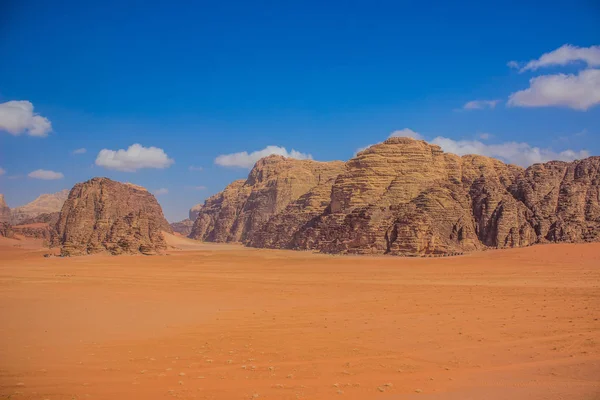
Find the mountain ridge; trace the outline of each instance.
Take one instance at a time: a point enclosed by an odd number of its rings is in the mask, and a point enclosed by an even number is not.
[[[238,180],[194,210],[197,214],[190,238],[220,242],[244,242],[247,246],[307,250],[344,254],[388,254],[410,256],[448,255],[493,248],[518,247],[547,242],[598,241],[600,236],[600,156],[571,162],[552,161],[524,168],[492,158],[476,155],[459,156],[443,152],[439,146],[411,138],[394,137],[364,150],[347,162],[320,163],[315,161],[286,159],[280,156],[270,156],[258,161],[245,180]],[[329,170],[329,174],[316,182],[312,180],[301,188],[294,176],[303,169],[312,171],[316,165]],[[285,194],[295,190],[293,197]]]

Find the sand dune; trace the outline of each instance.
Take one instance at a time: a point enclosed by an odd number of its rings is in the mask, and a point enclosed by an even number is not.
[[[600,393],[600,245],[552,245],[478,253],[461,257],[421,259],[325,256],[299,252],[247,249],[237,246],[196,244],[175,236],[166,236],[171,245],[180,248],[162,256],[103,256],[63,258],[42,258],[42,251],[7,246],[0,248],[0,397],[19,399],[333,399],[597,399]]]

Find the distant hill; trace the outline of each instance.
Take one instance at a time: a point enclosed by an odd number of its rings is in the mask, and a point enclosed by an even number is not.
[[[24,221],[33,219],[42,214],[46,214],[59,212],[68,196],[69,190],[66,189],[53,194],[43,194],[31,202],[22,206],[11,209],[11,224],[16,225],[23,223]]]

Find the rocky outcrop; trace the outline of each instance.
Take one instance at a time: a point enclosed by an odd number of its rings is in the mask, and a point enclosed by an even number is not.
[[[28,204],[12,209],[11,214],[11,220],[13,225],[23,224],[25,221],[33,219],[41,214],[58,213],[62,207],[69,194],[69,190],[63,190],[53,194],[43,194]]]
[[[514,200],[507,190],[522,170],[518,167],[506,165],[496,160],[478,156],[461,157],[444,152],[437,146],[409,138],[392,138],[381,144],[375,145],[361,152],[347,163],[347,171],[338,177],[332,188],[330,203],[326,211],[309,225],[301,228],[291,248],[313,249],[334,253],[417,255],[436,255],[457,253],[482,249],[496,239],[497,233],[488,233],[495,228],[488,221],[501,203],[505,208]],[[480,183],[482,192],[471,192],[472,187]],[[477,216],[473,209],[480,204],[481,213]],[[471,196],[480,193],[480,198],[476,200]],[[494,239],[480,240],[488,235]],[[478,217],[482,219],[480,225],[476,223]]]
[[[522,201],[530,212],[529,222],[536,236],[540,242],[559,242],[600,241],[600,157],[590,157],[586,159],[568,163],[557,161],[534,165],[527,169],[517,182],[511,187],[511,191],[515,197]]]
[[[526,169],[481,156],[471,155],[462,157],[443,152],[439,146],[409,138],[391,138],[361,152],[344,165],[340,163],[319,163],[320,179],[314,180],[315,171],[305,174],[313,178],[291,179],[300,175],[297,169],[304,162],[272,156],[258,162],[246,181],[235,181],[222,192],[208,199],[200,209],[190,237],[210,241],[240,241],[254,247],[263,247],[316,250],[331,253],[414,255],[448,255],[490,248],[518,247],[547,242],[572,242],[600,240],[600,156],[572,162],[552,162],[534,165]]]
[[[43,213],[31,218],[26,219],[20,222],[20,225],[27,225],[32,224],[45,223],[53,227],[55,226],[59,219],[60,211],[59,212]]]
[[[45,244],[49,246],[56,240],[56,232],[55,227],[46,223],[35,223],[31,224],[24,224],[12,226],[13,232],[24,237],[39,239],[43,239]]]
[[[258,161],[246,179],[235,181],[218,194],[209,198],[199,210],[190,237],[195,239],[218,242],[242,242],[251,240],[256,232],[275,215],[281,212],[293,202],[313,191],[318,191],[318,186],[327,185],[344,169],[344,162],[320,162],[309,160],[299,160],[272,155]]]
[[[0,223],[10,223],[11,221],[11,210],[8,206],[5,201],[4,195],[0,193]]]
[[[191,232],[194,223],[195,222],[189,219],[186,219],[181,221],[173,223],[170,224],[171,228],[172,228],[173,232],[178,233],[184,236],[188,236]]]
[[[153,195],[143,188],[135,185],[113,181],[107,178],[95,178],[74,186],[63,206],[56,226],[57,234],[55,243],[60,246],[62,255],[81,255],[107,251],[113,254],[134,253],[152,254],[165,250],[167,246],[161,231],[172,232],[171,228],[165,219],[161,208]]]
[[[332,175],[323,180],[303,195],[286,206],[281,212],[277,213],[245,240],[247,244],[254,247],[277,248],[289,248],[293,246],[296,233],[301,230],[316,218],[322,214],[325,209],[329,204],[331,189],[337,177]]]

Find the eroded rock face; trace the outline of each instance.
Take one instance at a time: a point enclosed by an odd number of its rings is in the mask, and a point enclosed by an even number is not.
[[[582,241],[600,241],[600,157],[590,157],[586,159],[568,163],[557,161],[534,165],[527,169],[517,182],[511,189],[515,197],[519,198],[531,212],[530,224],[540,242],[548,241],[552,242],[559,241],[575,242]]]
[[[45,223],[49,225],[54,227],[58,221],[60,215],[60,211],[56,212],[38,214],[37,216],[21,221],[21,225],[33,224],[40,223]]]
[[[178,233],[184,236],[188,236],[191,232],[194,221],[193,221],[189,219],[188,219],[183,220],[178,222],[172,223],[170,225],[173,231],[174,232]]]
[[[241,241],[251,246],[316,250],[330,253],[385,254],[418,256],[455,254],[487,248],[502,248],[526,246],[537,243],[563,241],[573,242],[600,240],[600,156],[573,162],[550,162],[525,169],[482,156],[459,156],[443,152],[440,147],[410,138],[391,138],[361,152],[343,166],[337,162],[326,178],[302,185],[296,190],[292,187],[301,181],[289,181],[291,174],[282,164],[281,158],[270,158],[259,161],[246,181],[237,181],[207,201],[200,211],[191,236],[208,241]],[[279,196],[280,192],[295,194]],[[266,175],[266,180],[256,179]]]
[[[106,178],[95,178],[74,186],[62,208],[57,225],[57,244],[61,246],[61,254],[66,255],[80,255],[107,251],[112,254],[133,253],[154,254],[167,248],[161,231],[172,232],[171,228],[164,217],[160,206],[153,195],[143,188],[130,184],[116,182]]]
[[[256,232],[274,215],[280,213],[289,205],[320,185],[325,185],[341,172],[344,167],[344,162],[331,162],[327,163],[308,160],[298,160],[275,155],[258,160],[247,179],[235,181],[218,194],[209,198],[199,210],[190,237],[201,240],[220,242],[241,242],[251,240]]]
[[[488,223],[489,216],[484,216],[481,230],[477,226],[470,189],[482,176],[486,178],[480,182],[485,190],[481,195],[482,211],[492,214],[500,202],[510,202],[512,197],[506,188],[515,181],[520,168],[506,165],[496,160],[478,156],[461,157],[444,152],[437,146],[409,138],[392,138],[381,144],[375,145],[363,151],[347,163],[347,171],[338,177],[332,188],[330,206],[321,216],[297,233],[292,248],[313,249],[335,253],[418,255],[452,254],[481,249],[487,244],[480,240],[491,228]]]
[[[12,215],[11,220],[14,225],[22,224],[27,220],[35,219],[39,214],[59,213],[63,205],[69,194],[69,190],[63,190],[53,194],[43,194],[41,195],[33,201],[25,205],[12,209],[11,213]]]
[[[25,224],[12,226],[14,233],[29,238],[44,239],[44,245],[50,246],[56,239],[56,231],[54,227],[46,223],[38,223],[34,224]]]
[[[11,210],[8,206],[5,201],[4,195],[0,193],[0,223],[10,223],[11,221]]]
[[[57,234],[56,229],[56,225],[58,221],[60,213],[58,212],[54,212],[50,213],[45,213],[39,214],[34,217],[22,221],[17,225],[12,226],[14,233],[26,237],[39,239],[43,239],[45,244],[49,246],[56,241]]]

